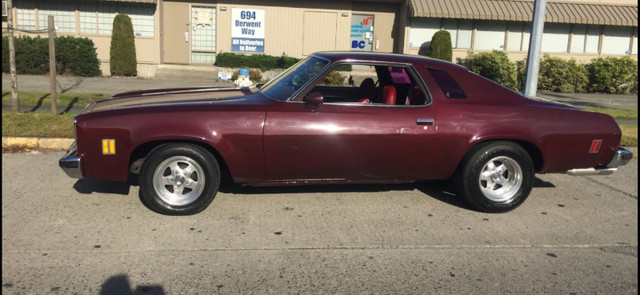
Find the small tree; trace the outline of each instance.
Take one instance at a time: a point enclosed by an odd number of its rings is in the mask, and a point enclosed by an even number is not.
[[[134,35],[132,23],[130,17],[124,14],[117,14],[114,20],[111,40],[110,57],[110,69],[111,75],[120,76],[137,76],[137,60],[136,56]]]
[[[449,32],[444,30],[439,30],[441,31],[436,32],[432,38],[429,49],[427,51],[427,56],[434,58],[451,62],[452,60],[452,48],[451,37]]]

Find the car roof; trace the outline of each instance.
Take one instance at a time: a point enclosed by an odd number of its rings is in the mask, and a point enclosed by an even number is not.
[[[331,62],[344,61],[373,61],[396,62],[416,64],[422,64],[443,69],[452,68],[462,69],[468,71],[465,67],[449,62],[417,55],[412,55],[389,53],[358,52],[343,51],[326,51],[322,52],[317,52],[312,54],[312,55],[330,60]]]

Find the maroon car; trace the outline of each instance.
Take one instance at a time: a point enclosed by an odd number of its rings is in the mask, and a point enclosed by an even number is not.
[[[223,178],[228,177],[236,183],[248,185],[277,185],[334,183],[402,183],[430,179],[454,179],[459,195],[475,208],[488,212],[505,212],[520,206],[532,189],[535,173],[609,174],[632,159],[632,153],[619,147],[621,130],[610,116],[550,102],[529,99],[452,63],[415,56],[363,53],[325,52],[314,54],[302,60],[266,84],[253,88],[187,88],[129,92],[116,95],[111,99],[92,103],[75,118],[76,142],[58,163],[69,176],[79,178],[85,177],[127,181],[130,173],[138,174],[142,200],[158,213],[182,215],[200,212],[211,203]]]

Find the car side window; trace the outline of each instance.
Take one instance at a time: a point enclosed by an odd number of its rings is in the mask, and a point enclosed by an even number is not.
[[[458,84],[446,71],[432,68],[428,68],[431,75],[445,96],[445,97],[455,99],[463,99],[467,98],[467,96],[463,89]]]
[[[308,93],[317,92],[322,94],[324,103],[346,103],[380,105],[394,105],[398,106],[415,105],[423,105],[429,102],[428,95],[421,84],[414,76],[408,66],[402,65],[370,64],[342,64],[323,77]]]

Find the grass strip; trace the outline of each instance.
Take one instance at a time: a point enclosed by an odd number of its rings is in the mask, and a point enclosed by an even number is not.
[[[624,147],[636,147],[637,145],[638,133],[638,126],[636,125],[622,124],[618,125],[620,126],[622,132],[622,136],[620,145]]]
[[[88,105],[91,101],[107,99],[109,97],[103,94],[95,93],[58,93],[56,101],[58,106],[64,106],[69,108],[74,107],[81,107],[83,108]],[[51,102],[50,93],[42,92],[21,92],[18,93],[20,105],[27,106],[33,106],[34,110],[38,108],[44,109],[51,106]],[[11,95],[10,91],[2,91],[2,105],[11,105]]]
[[[73,138],[74,132],[74,119],[75,113],[54,114],[41,112],[27,112],[19,113],[4,111],[2,113],[2,136],[29,137],[50,137]]]
[[[595,112],[607,114],[614,118],[615,119],[638,119],[638,113],[637,109],[617,109],[609,108],[589,107],[585,107],[584,110]]]

